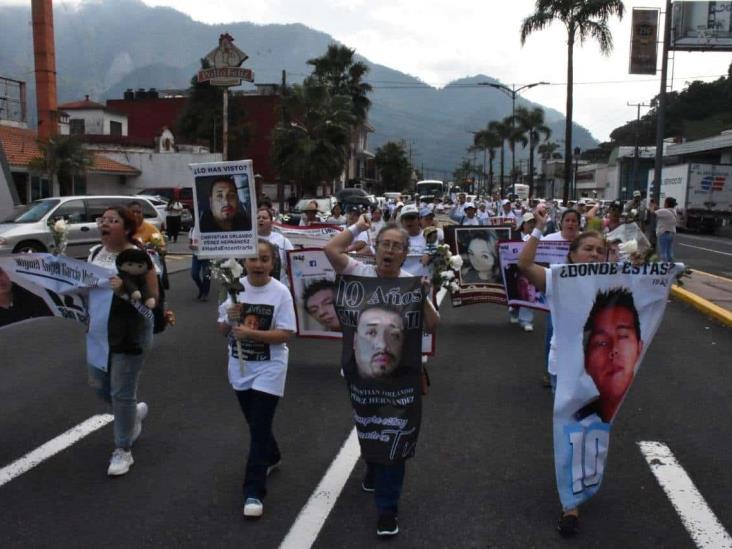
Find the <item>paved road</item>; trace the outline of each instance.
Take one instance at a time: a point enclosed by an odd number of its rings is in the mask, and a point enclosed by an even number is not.
[[[143,374],[140,396],[150,404],[150,415],[134,452],[136,463],[128,476],[111,480],[104,475],[112,445],[111,426],[104,427],[0,488],[0,547],[240,547],[273,548],[279,545],[351,430],[350,410],[336,361],[338,343],[297,339],[292,346],[287,392],[277,412],[276,430],[284,458],[283,468],[271,477],[264,518],[252,523],[241,518],[240,486],[248,437],[235,398],[225,378],[225,341],[214,330],[215,303],[196,303],[192,284],[182,272],[172,276],[171,302],[179,316],[179,325],[160,336]],[[551,437],[551,394],[540,386],[543,322],[537,321],[537,331],[527,335],[507,323],[504,309],[489,305],[460,309],[443,308],[443,324],[438,336],[438,357],[430,363],[433,387],[425,402],[423,428],[416,458],[409,463],[400,513],[401,533],[392,547],[567,547],[553,530],[559,511],[553,473]],[[729,382],[730,333],[682,304],[672,303],[637,381],[616,422],[605,483],[599,495],[583,509],[581,538],[572,547],[693,547],[692,541],[637,447],[638,440],[665,441],[729,533],[732,529],[732,472],[730,445],[732,388]],[[47,319],[2,331],[3,350],[15,343],[14,352],[4,353],[0,387],[0,467],[9,463],[94,414],[106,411],[86,385],[83,363],[83,333],[72,323]],[[316,541],[315,548],[372,548],[375,544],[375,514],[371,497],[358,489],[363,467],[359,462]]]
[[[714,236],[690,234],[678,234],[675,245],[675,255],[676,260],[685,262],[689,267],[721,276],[732,278],[732,238],[721,236]]]

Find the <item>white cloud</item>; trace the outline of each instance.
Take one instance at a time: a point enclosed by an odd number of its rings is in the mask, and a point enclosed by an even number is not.
[[[149,5],[172,7],[206,23],[249,21],[262,24],[298,22],[330,34],[372,61],[418,77],[430,84],[442,86],[457,78],[483,73],[508,84],[547,81],[560,84],[566,82],[566,34],[561,23],[555,22],[549,29],[529,36],[525,47],[520,45],[519,30],[523,18],[531,14],[536,3],[532,0],[490,0],[479,2],[472,0],[270,0],[244,3],[238,0],[142,0]],[[616,46],[610,57],[602,56],[596,43],[591,41],[575,50],[575,82],[623,81],[615,84],[578,84],[575,88],[574,119],[589,128],[598,139],[607,139],[611,130],[634,117],[635,111],[627,106],[626,102],[648,101],[658,93],[659,83],[651,77],[628,75],[630,20],[633,7],[663,7],[664,0],[626,0],[626,17],[620,22],[615,18],[610,22]],[[675,89],[683,86],[684,79],[693,76],[726,74],[732,56],[728,53],[676,53]],[[526,98],[564,112],[566,99],[564,85],[537,87],[526,92]],[[24,3],[28,0],[0,0],[0,4]]]

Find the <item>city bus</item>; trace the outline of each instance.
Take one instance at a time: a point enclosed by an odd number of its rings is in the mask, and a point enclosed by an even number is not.
[[[447,186],[443,181],[437,180],[424,180],[416,182],[416,191],[419,196],[432,196],[435,198],[441,198],[448,192]]]

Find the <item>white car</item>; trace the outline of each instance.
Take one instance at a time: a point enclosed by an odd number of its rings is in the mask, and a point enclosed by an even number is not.
[[[144,219],[160,229],[163,225],[164,218],[147,199],[135,196],[103,196],[71,196],[44,198],[33,202],[0,224],[0,256],[16,253],[52,252],[55,244],[48,224],[63,218],[69,225],[68,243],[66,253],[72,257],[86,258],[90,247],[100,242],[100,236],[96,221],[107,208],[119,205],[127,206],[130,202],[137,201],[142,205]]]

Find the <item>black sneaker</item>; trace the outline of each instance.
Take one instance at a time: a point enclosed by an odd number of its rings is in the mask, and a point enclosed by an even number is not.
[[[397,535],[399,531],[397,515],[393,514],[383,514],[379,516],[377,526],[377,536],[385,537],[389,537]]]
[[[561,536],[567,538],[576,536],[579,532],[579,520],[577,515],[571,514],[562,514],[557,525],[557,529]]]

